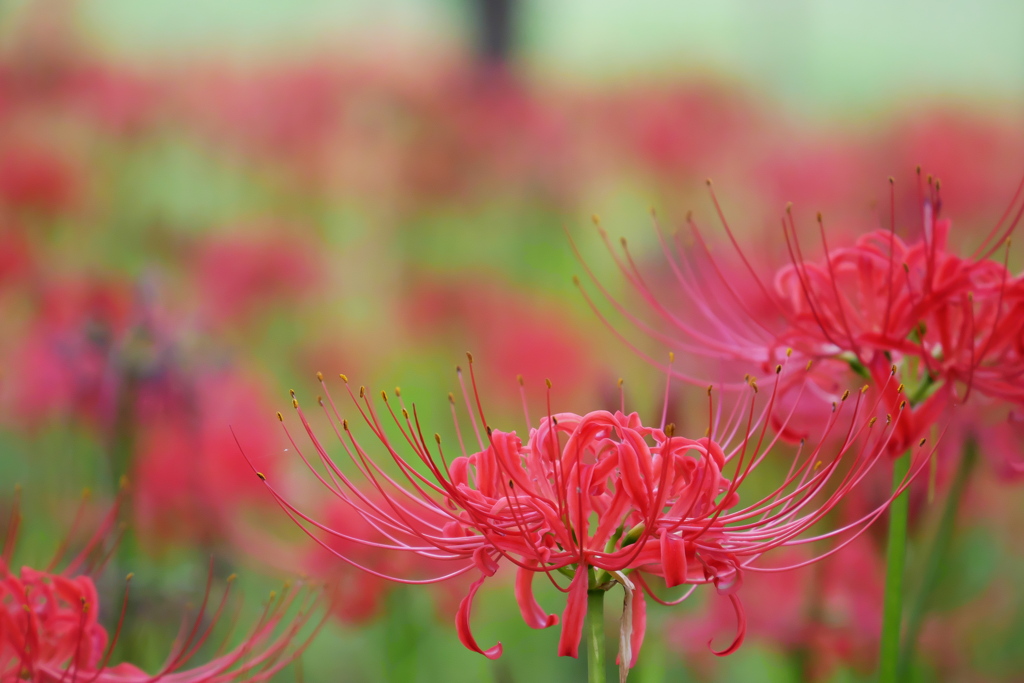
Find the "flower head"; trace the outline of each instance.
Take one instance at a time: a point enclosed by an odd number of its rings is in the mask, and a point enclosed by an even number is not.
[[[930,178],[923,192],[921,230],[914,240],[897,235],[894,218],[887,229],[873,230],[840,249],[830,244],[822,215],[816,219],[823,255],[818,261],[806,257],[790,205],[781,221],[790,262],[767,279],[757,272],[728,223],[712,188],[713,203],[741,265],[731,270],[715,257],[692,217],[687,219],[698,248],[689,255],[677,239],[674,249],[658,228],[659,239],[684,299],[692,306],[691,314],[679,315],[675,305],[660,300],[624,244],[621,256],[612,247],[603,228],[600,233],[629,284],[666,324],[667,332],[649,325],[609,294],[587,268],[592,280],[630,324],[678,350],[717,360],[735,361],[766,375],[785,357],[815,364],[816,390],[804,393],[833,401],[853,376],[860,376],[889,391],[884,399],[892,408],[902,400],[893,389],[900,381],[905,385],[912,410],[903,423],[903,435],[892,443],[897,453],[918,439],[948,404],[966,401],[973,391],[996,400],[1024,405],[1024,389],[1018,380],[1024,373],[1024,276],[1011,274],[1006,265],[1010,236],[1024,214],[1023,182],[1003,217],[970,258],[957,255],[949,246],[950,221],[939,217],[941,202],[938,182]],[[696,382],[702,378],[678,372],[679,377]],[[897,383],[886,384],[889,375],[896,375]]]
[[[81,552],[57,572],[66,541],[46,569],[12,568],[12,557],[20,516],[16,502],[0,559],[0,681],[29,680],[38,683],[81,681],[92,683],[133,683],[163,679],[186,683],[205,681],[261,681],[268,680],[302,653],[309,641],[294,643],[312,615],[313,593],[289,587],[279,595],[273,593],[253,626],[233,649],[223,649],[211,661],[186,669],[200,648],[209,640],[228,603],[228,588],[215,606],[211,609],[212,568],[199,612],[191,623],[187,621],[161,671],[151,675],[131,663],[110,664],[114,646],[122,630],[129,594],[127,585],[113,637],[100,622],[100,597],[89,571],[97,571],[103,562],[96,563],[95,556],[109,555],[110,533],[116,524],[118,504],[109,511]],[[297,608],[297,614],[288,622],[288,614]],[[229,589],[234,578],[228,577]]]
[[[744,621],[739,592],[746,571],[782,571],[759,563],[762,556],[775,548],[837,537],[831,554],[856,537],[884,511],[888,501],[839,529],[805,536],[862,479],[879,459],[901,418],[900,411],[883,423],[869,417],[880,404],[868,405],[862,391],[821,416],[820,432],[844,431],[842,445],[831,455],[821,445],[798,449],[788,474],[771,495],[741,504],[741,484],[777,444],[766,432],[784,370],[780,364],[774,390],[761,395],[752,381],[750,402],[741,401],[725,415],[710,391],[708,433],[695,439],[675,434],[673,425],[646,426],[635,412],[596,410],[583,414],[550,412],[550,382],[547,414],[524,436],[489,425],[478,394],[470,355],[471,394],[463,392],[476,447],[467,449],[456,417],[457,452],[454,456],[439,435],[425,439],[415,405],[408,409],[398,389],[394,400],[381,391],[386,420],[364,387],[354,392],[342,376],[356,411],[373,435],[374,447],[366,444],[339,412],[320,374],[325,394],[318,401],[352,465],[344,468],[329,455],[293,394],[293,405],[315,451],[318,468],[288,434],[298,454],[330,493],[389,540],[385,543],[353,536],[354,524],[334,527],[315,520],[285,498],[261,472],[257,472],[288,515],[319,544],[343,561],[381,577],[408,583],[433,583],[474,571],[479,575],[460,605],[456,628],[465,647],[494,659],[502,653],[501,643],[485,649],[478,644],[469,627],[473,600],[480,586],[505,562],[516,567],[515,595],[525,622],[535,629],[562,623],[559,655],[577,656],[589,593],[623,585],[628,607],[620,656],[624,664],[633,664],[645,633],[646,596],[667,605],[651,586],[690,586],[679,602],[698,585],[711,585],[733,605],[739,621],[737,638],[719,654],[734,652],[743,639]],[[332,538],[448,562],[451,569],[426,578],[388,575],[336,549]],[[567,595],[562,618],[546,613],[534,599],[532,582],[541,576]],[[453,418],[457,415],[455,396],[450,395]]]

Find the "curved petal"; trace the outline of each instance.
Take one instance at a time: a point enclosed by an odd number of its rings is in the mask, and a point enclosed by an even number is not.
[[[665,529],[660,529],[660,549],[664,580],[667,587],[673,587],[685,583],[687,579],[687,563],[685,542],[680,538],[674,536]]]
[[[726,649],[719,651],[711,650],[711,652],[717,656],[726,656],[732,654],[741,646],[745,636],[746,624],[745,614],[743,610],[742,605],[738,597],[733,594],[729,594],[728,596],[733,605],[737,618],[737,633],[733,642]],[[708,640],[708,645],[710,649],[712,640]]]
[[[638,655],[640,650],[645,636],[646,628],[646,601],[644,595],[644,591],[639,587],[634,591],[632,601],[632,620],[631,651],[632,655],[629,667],[632,668],[636,666]]]
[[[482,575],[478,580],[471,585],[468,593],[460,603],[456,618],[456,626],[459,639],[466,648],[483,655],[490,659],[496,659],[501,656],[503,648],[500,642],[485,651],[480,648],[471,632],[470,621],[472,602],[477,591],[487,577]]]
[[[562,617],[562,628],[558,648],[558,656],[578,657],[578,651],[587,610],[588,572],[584,564],[579,564],[576,573],[569,587],[567,605]]]
[[[548,628],[559,623],[559,617],[553,614],[549,615],[541,608],[534,598],[532,590],[532,582],[535,575],[539,570],[535,570],[518,567],[515,585],[515,594],[523,619],[531,628],[538,629]],[[538,566],[537,563],[531,563],[532,566]]]

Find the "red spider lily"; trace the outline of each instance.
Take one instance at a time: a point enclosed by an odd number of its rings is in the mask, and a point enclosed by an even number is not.
[[[196,279],[203,294],[206,318],[217,323],[232,322],[252,318],[272,301],[291,301],[310,291],[320,278],[322,268],[312,245],[295,239],[294,235],[268,233],[254,236],[252,229],[205,241],[200,245],[195,262]]]
[[[161,670],[152,675],[128,662],[110,666],[111,655],[122,629],[129,597],[127,586],[113,638],[99,621],[101,605],[92,576],[75,574],[82,569],[88,571],[92,557],[98,553],[108,556],[114,548],[104,549],[119,512],[115,504],[80,553],[60,572],[53,571],[69,542],[65,541],[50,564],[43,571],[24,566],[17,572],[10,567],[20,517],[16,503],[0,560],[0,681],[29,680],[35,683],[136,683],[163,681],[184,683],[268,680],[301,654],[310,641],[294,642],[313,614],[314,593],[288,588],[280,596],[272,593],[261,614],[244,638],[230,650],[226,641],[210,661],[192,668],[184,668],[209,640],[228,603],[228,589],[211,611],[212,568],[200,609],[191,625],[186,622]],[[298,611],[289,623],[286,618],[293,609]],[[95,572],[104,563],[91,563]]]
[[[536,629],[554,626],[560,617],[547,614],[533,598],[532,581],[540,574],[567,596],[558,654],[577,657],[589,591],[605,591],[620,582],[626,590],[631,620],[620,656],[632,666],[644,636],[647,595],[661,604],[678,604],[698,585],[710,584],[734,606],[739,624],[736,640],[717,654],[731,654],[741,643],[746,626],[738,593],[746,571],[781,571],[788,568],[757,565],[760,556],[780,546],[801,545],[828,538],[839,539],[831,550],[794,565],[802,566],[838,550],[865,530],[887,508],[888,500],[852,523],[808,537],[804,534],[860,482],[879,459],[902,418],[902,407],[878,428],[864,392],[857,393],[848,425],[839,426],[849,392],[821,421],[822,440],[833,432],[843,432],[842,444],[832,458],[820,446],[798,449],[787,477],[772,494],[742,507],[738,488],[778,442],[766,434],[783,370],[780,364],[774,390],[767,402],[759,402],[755,382],[749,406],[741,400],[726,417],[709,392],[708,435],[695,439],[674,435],[674,426],[645,427],[636,413],[594,411],[586,414],[550,413],[550,382],[547,414],[524,442],[515,432],[491,428],[484,415],[470,359],[473,398],[463,392],[479,450],[468,451],[461,436],[454,396],[449,396],[461,455],[446,455],[437,433],[432,446],[424,436],[415,405],[407,409],[399,391],[397,407],[383,391],[385,421],[363,386],[354,393],[342,374],[350,398],[389,463],[375,459],[338,410],[320,374],[324,396],[317,400],[358,477],[346,471],[328,453],[293,395],[293,404],[319,460],[319,468],[288,434],[294,448],[322,485],[389,541],[357,538],[349,530],[318,522],[282,496],[261,472],[255,470],[284,510],[313,540],[344,562],[380,577],[411,584],[437,583],[476,570],[480,573],[461,604],[455,623],[464,646],[493,659],[501,655],[501,643],[484,650],[469,629],[473,598],[481,586],[505,561],[517,567],[515,594],[525,622]],[[451,563],[449,571],[426,577],[395,576],[363,564],[333,546],[335,539]],[[691,587],[683,597],[669,602],[650,588],[653,582]],[[902,491],[927,461],[921,457],[897,491]]]
[[[80,179],[68,160],[55,151],[40,146],[16,143],[5,145],[0,160],[0,205],[15,210],[29,210],[49,212],[58,212],[72,207],[79,192]]]
[[[656,296],[624,244],[621,256],[612,248],[603,229],[599,232],[629,283],[670,329],[666,333],[652,327],[612,297],[587,268],[601,292],[627,320],[660,341],[688,354],[742,362],[767,374],[783,358],[791,356],[816,363],[817,391],[831,402],[851,370],[889,389],[883,399],[892,407],[903,399],[884,380],[895,370],[910,389],[912,412],[904,419],[902,436],[892,442],[896,453],[917,439],[952,401],[965,401],[974,389],[993,399],[1024,405],[1024,311],[1024,276],[1014,276],[1006,267],[1009,238],[1024,213],[1024,182],[1019,186],[1010,207],[971,257],[961,257],[948,249],[949,219],[938,219],[941,205],[938,182],[929,180],[923,204],[921,236],[910,242],[896,235],[895,226],[865,234],[849,246],[830,250],[821,214],[817,217],[824,256],[819,262],[805,258],[790,208],[781,223],[791,263],[776,272],[770,282],[758,275],[727,222],[712,189],[713,205],[743,266],[735,273],[716,260],[692,218],[687,219],[699,248],[695,267],[677,239],[674,250],[658,227],[658,236],[682,294],[697,312],[692,317],[681,316]],[[715,272],[708,282],[695,274],[705,265]],[[1004,251],[1002,262],[990,257]],[[696,381],[691,375],[676,373],[687,380]],[[749,288],[741,283],[749,276]]]
[[[273,506],[257,484],[248,477],[237,477],[237,453],[228,425],[244,432],[246,442],[268,453],[280,452],[281,435],[258,416],[266,412],[267,396],[260,382],[236,372],[222,371],[198,374],[192,378],[190,390],[184,398],[141,417],[132,466],[133,511],[142,542],[165,542],[170,539],[191,543],[213,543],[246,535],[242,514]],[[268,460],[259,464],[276,473],[275,463]]]

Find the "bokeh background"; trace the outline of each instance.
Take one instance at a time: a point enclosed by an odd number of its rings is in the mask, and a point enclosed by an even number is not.
[[[1024,5],[1011,1],[859,3],[479,0],[186,0],[18,0],[0,8],[0,510],[9,510],[20,483],[25,522],[16,554],[22,563],[42,563],[69,532],[71,518],[94,519],[111,504],[125,476],[124,535],[101,586],[107,604],[119,605],[121,574],[135,572],[129,627],[116,654],[157,669],[177,630],[183,604],[200,599],[211,559],[216,581],[238,571],[243,615],[256,611],[266,591],[293,575],[334,582],[338,596],[326,629],[281,681],[562,681],[583,679],[583,663],[555,658],[557,631],[531,631],[521,622],[508,579],[489,584],[473,612],[479,642],[504,641],[505,656],[493,663],[460,647],[451,618],[466,585],[398,588],[334,563],[291,528],[241,459],[231,428],[252,460],[311,510],[330,515],[329,503],[288,448],[274,411],[290,409],[289,388],[312,404],[317,370],[377,389],[399,386],[437,432],[452,434],[446,392],[457,389],[454,367],[473,351],[492,423],[522,428],[516,374],[523,374],[531,403],[540,407],[545,377],[553,381],[556,409],[583,411],[618,403],[617,378],[625,378],[628,404],[647,416],[659,411],[665,379],[630,353],[591,312],[571,280],[581,269],[566,234],[610,291],[626,290],[590,221],[594,213],[614,236],[623,235],[654,281],[666,275],[651,222],[651,208],[670,230],[690,212],[713,225],[704,179],[712,177],[737,232],[765,255],[781,255],[776,224],[787,201],[808,221],[817,210],[851,233],[875,228],[888,201],[888,175],[911,189],[916,165],[942,179],[946,211],[960,240],[985,233],[1003,212],[1024,167]],[[734,656],[716,659],[706,644],[732,638],[732,612],[701,594],[676,609],[652,609],[650,637],[632,681],[870,681],[877,644],[882,562],[878,535],[814,570],[750,587],[749,642]],[[997,453],[974,480],[959,523],[957,560],[947,568],[916,675],[920,680],[1011,681],[1024,678],[1023,508],[1014,470]],[[677,386],[669,406],[678,425],[701,425],[701,403]],[[912,521],[922,535],[936,520],[923,504]],[[362,560],[383,567],[394,560],[368,552]],[[559,596],[550,591],[539,600],[559,612]]]

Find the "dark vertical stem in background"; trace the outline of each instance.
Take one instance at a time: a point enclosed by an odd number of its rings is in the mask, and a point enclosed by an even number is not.
[[[508,63],[514,49],[514,41],[516,10],[518,5],[517,0],[474,0],[477,22],[477,50],[482,63],[489,65],[503,65]]]

